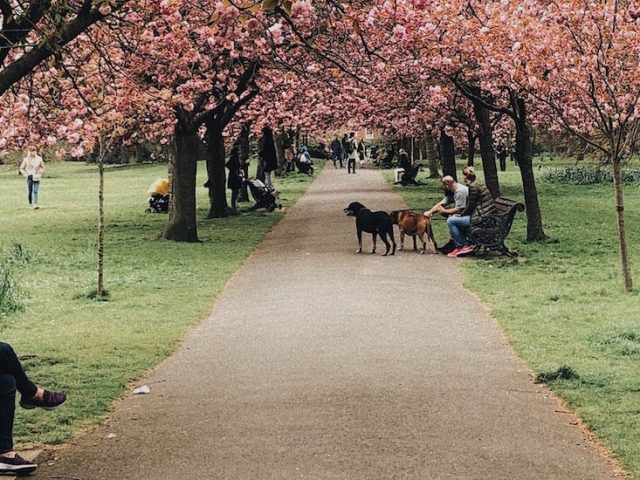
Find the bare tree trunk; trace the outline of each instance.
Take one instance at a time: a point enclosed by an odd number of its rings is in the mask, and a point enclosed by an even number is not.
[[[440,143],[442,163],[443,172],[443,176],[451,175],[455,180],[457,178],[455,156],[455,150],[454,139],[445,132],[444,128],[441,130]]]
[[[430,130],[425,132],[425,152],[427,159],[429,171],[429,178],[440,178],[439,170],[438,165],[438,158],[436,150],[436,143],[432,133]]]
[[[99,153],[98,157],[99,175],[99,188],[98,192],[99,206],[98,231],[98,260],[97,271],[98,275],[97,282],[97,298],[101,298],[104,297],[104,234],[105,228],[104,205],[104,159],[105,153],[104,138],[99,138]]]
[[[485,107],[480,100],[482,91],[477,87],[470,87],[473,93],[472,100],[475,116],[478,126],[478,138],[482,160],[485,184],[490,191],[493,197],[496,198],[500,196],[500,188],[496,164],[496,157],[493,142],[492,128],[489,116],[489,111]]]
[[[194,242],[199,242],[197,231],[196,214],[196,188],[197,156],[199,141],[197,134],[194,130],[184,126],[179,120],[175,128],[175,153],[170,165],[170,199],[168,224],[163,234],[164,238],[175,241]]]
[[[287,164],[283,146],[286,133],[282,132],[277,133],[273,132],[276,154],[277,161],[278,167],[276,174],[279,176],[285,175],[287,171]]]
[[[526,112],[524,100],[513,95],[512,102],[515,114],[514,119],[516,130],[516,158],[519,165],[523,187],[527,218],[527,241],[533,241],[544,240],[546,237],[543,227],[534,174],[532,164],[532,146],[530,136],[530,130],[526,120]]]
[[[633,288],[632,275],[626,235],[626,230],[624,216],[623,187],[622,187],[620,159],[615,156],[613,160],[613,173],[616,207],[616,214],[619,237],[619,245],[623,279],[625,291],[630,292]]]
[[[472,129],[470,127],[467,131],[468,148],[467,149],[467,166],[474,166],[476,136]]]
[[[226,198],[225,148],[223,135],[222,134],[223,128],[215,119],[206,123],[207,131],[207,156],[206,161],[208,177],[210,208],[207,218],[219,218],[228,216],[228,206]]]
[[[249,177],[249,156],[250,152],[249,129],[249,125],[244,124],[241,129],[239,141],[239,159],[245,180]],[[246,202],[249,200],[248,195],[248,189],[246,184],[243,184],[242,188],[241,188],[238,200],[240,202]]]

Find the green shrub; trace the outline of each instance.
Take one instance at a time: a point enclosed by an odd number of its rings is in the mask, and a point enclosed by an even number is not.
[[[34,263],[38,260],[38,254],[35,252],[28,249],[18,242],[13,242],[12,246],[8,248],[5,248],[3,253],[4,261],[10,263],[24,265]]]
[[[3,261],[0,265],[0,316],[2,316],[12,312],[22,310],[23,306],[22,299],[23,295],[18,285],[13,272],[13,267],[9,262]]]
[[[594,168],[590,167],[568,167],[564,168],[547,169],[542,175],[543,180],[552,183],[564,183],[578,185],[589,185],[607,183],[613,183],[613,177],[612,172],[607,169]],[[624,169],[621,174],[623,183],[633,183],[640,182],[640,169]]]

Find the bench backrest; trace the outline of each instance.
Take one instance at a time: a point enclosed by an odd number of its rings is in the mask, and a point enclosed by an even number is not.
[[[517,211],[524,211],[525,207],[522,203],[503,197],[499,197],[493,200],[498,212],[499,217],[500,215],[499,228],[505,231],[505,236],[509,231],[514,218]]]

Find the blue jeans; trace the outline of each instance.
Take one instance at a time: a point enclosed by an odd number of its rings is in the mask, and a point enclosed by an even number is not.
[[[458,216],[454,215],[447,218],[447,223],[451,236],[455,243],[456,247],[467,245],[469,242],[464,232],[470,225],[470,216]]]
[[[27,178],[28,196],[29,204],[38,204],[38,196],[40,181],[33,180],[33,176],[29,175]]]
[[[28,379],[15,353],[10,345],[0,341],[0,454],[13,450],[13,425],[15,413],[15,400],[16,390],[20,391],[23,397],[30,399],[37,393],[37,386]]]

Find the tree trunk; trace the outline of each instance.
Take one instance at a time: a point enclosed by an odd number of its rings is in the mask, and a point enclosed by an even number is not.
[[[105,229],[104,208],[104,157],[105,153],[104,148],[104,141],[101,137],[99,140],[99,155],[98,159],[99,173],[99,187],[98,192],[99,206],[98,229],[98,258],[97,271],[98,275],[97,282],[97,298],[100,299],[104,297],[104,233]]]
[[[532,147],[529,127],[526,121],[526,114],[525,103],[523,99],[515,97],[511,100],[514,107],[514,118],[516,129],[516,158],[519,165],[523,187],[527,218],[527,241],[533,241],[544,240],[546,237],[543,227],[534,174],[532,164]]]
[[[224,138],[222,134],[223,129],[215,119],[206,123],[207,131],[207,156],[206,161],[208,176],[210,208],[208,218],[219,218],[228,216],[228,206],[226,196],[225,148],[224,143]]]
[[[196,183],[198,140],[197,134],[194,129],[186,128],[179,120],[175,128],[175,152],[170,165],[170,199],[168,224],[163,234],[164,239],[188,242],[198,242],[196,215]]]
[[[613,158],[613,173],[615,194],[616,210],[616,215],[618,227],[621,264],[625,291],[630,292],[633,288],[632,275],[626,235],[626,230],[624,216],[623,190],[621,176],[621,167],[619,158]]]
[[[436,150],[436,143],[431,130],[425,132],[425,154],[426,154],[429,171],[429,178],[440,178],[438,166],[438,158]]]
[[[479,99],[481,95],[481,90],[477,87],[472,87],[472,92],[476,98],[472,98],[475,116],[478,126],[478,137],[484,173],[485,184],[490,191],[493,197],[496,198],[500,196],[500,189],[496,164],[496,157],[493,143],[492,128],[489,116],[489,111],[484,107]]]
[[[476,136],[472,129],[468,128],[467,131],[468,148],[467,151],[467,166],[474,166]]]
[[[273,132],[276,154],[277,161],[278,167],[276,174],[279,176],[285,175],[287,171],[287,164],[283,146],[286,133],[282,132],[278,133]]]
[[[249,177],[249,156],[250,152],[249,129],[249,125],[245,124],[241,128],[239,140],[239,159],[245,180]],[[241,188],[238,200],[240,202],[245,202],[249,201],[248,192],[247,184],[243,184],[242,188]]]
[[[449,175],[456,179],[457,179],[455,158],[455,150],[454,139],[446,133],[444,129],[441,129],[440,143],[442,163],[443,172],[443,176]]]

